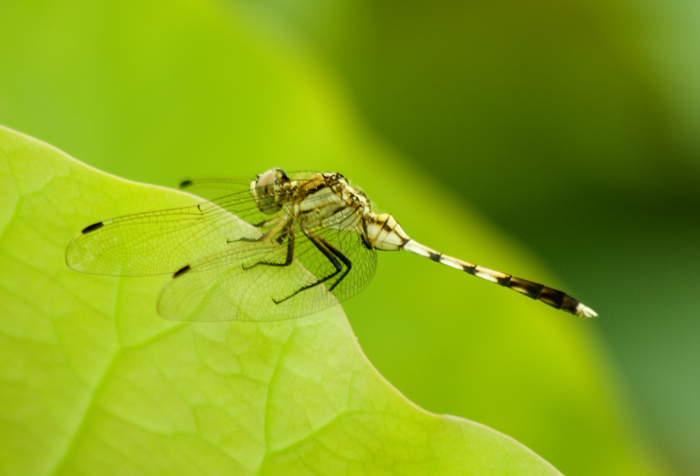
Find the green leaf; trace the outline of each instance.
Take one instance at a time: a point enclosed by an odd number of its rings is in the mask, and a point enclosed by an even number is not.
[[[4,474],[324,474],[452,475],[457,474],[559,474],[551,466],[514,440],[479,424],[457,418],[430,414],[412,404],[387,383],[365,358],[340,307],[310,317],[274,323],[175,323],[163,320],[155,312],[155,298],[168,277],[116,278],[85,275],[69,270],[63,260],[65,248],[75,232],[96,219],[142,210],[183,206],[193,203],[192,196],[157,187],[140,185],[101,173],[38,141],[4,128],[0,130],[0,174],[2,233],[0,322],[1,448]]]
[[[361,186],[375,203],[392,213],[412,237],[442,252],[569,291],[601,313],[603,319],[620,319],[597,307],[595,296],[582,294],[558,282],[522,247],[468,207],[441,181],[435,181],[377,139],[353,110],[353,102],[328,66],[272,21],[255,22],[250,12],[236,2],[157,0],[108,3],[61,0],[55,3],[7,2],[0,17],[0,45],[4,45],[0,82],[0,122],[56,145],[102,170],[143,182],[173,185],[185,178],[213,176],[248,176],[276,165],[291,170],[339,171]],[[568,475],[653,475],[669,473],[656,470],[653,452],[640,443],[595,328],[602,322],[583,322],[528,299],[414,255],[382,253],[374,282],[362,294],[343,304],[364,351],[380,372],[408,398],[430,411],[464,416],[494,428],[523,442]],[[24,373],[43,372],[56,379],[49,401],[27,386],[25,400],[55,408],[57,400],[90,409],[91,398],[71,393],[70,378],[50,373],[55,359],[95,367],[76,383],[95,389],[107,364],[99,351],[114,355],[118,344],[134,345],[152,337],[164,323],[131,311],[142,293],[154,298],[168,279],[97,279],[70,272],[55,253],[53,266],[79,290],[86,286],[104,286],[83,305],[101,312],[102,318],[73,326],[68,315],[55,326],[41,325],[51,342],[82,335],[82,342],[57,357],[35,349],[32,364],[3,360],[18,382]],[[38,270],[49,260],[47,242],[60,249],[84,226],[116,215],[192,203],[183,195],[148,187],[136,195],[91,179],[62,191],[46,205],[55,217],[61,211],[70,222],[37,217],[37,224],[60,226],[62,234],[46,233],[26,260]],[[49,420],[35,424],[43,429],[25,442],[0,431],[2,457],[61,460],[62,448],[70,448],[70,438],[47,431],[61,424],[68,436],[79,426]],[[62,169],[20,163],[24,175],[42,184]],[[12,254],[4,253],[0,277],[20,297],[26,294],[15,287]],[[3,235],[3,250],[29,245],[34,234]],[[116,431],[103,439],[116,450],[134,443],[133,435]],[[98,324],[118,334],[95,343],[84,335]],[[19,203],[14,179],[11,187],[0,187],[4,205]],[[51,312],[69,312],[55,307],[56,298],[44,305],[25,298],[26,316],[38,305]],[[49,282],[34,292],[48,298]],[[46,440],[64,445],[48,452]],[[115,311],[126,313],[122,320],[108,318]],[[9,320],[2,325],[17,326],[25,321]],[[466,150],[469,161],[484,160]],[[73,354],[78,351],[92,355],[87,360]],[[22,412],[12,417],[24,421]]]

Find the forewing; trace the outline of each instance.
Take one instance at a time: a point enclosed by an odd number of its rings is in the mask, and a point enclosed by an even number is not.
[[[70,243],[66,251],[66,261],[69,267],[78,271],[95,274],[119,276],[142,276],[172,273],[191,262],[227,249],[229,242],[238,240],[244,237],[254,239],[260,236],[261,232],[245,223],[246,219],[257,219],[261,214],[249,193],[240,192],[194,206],[135,214],[103,221],[88,227]]]
[[[184,180],[180,185],[180,189],[204,198],[210,200],[214,200],[225,195],[238,192],[249,191],[251,184],[256,178],[199,178],[195,179]],[[289,179],[296,181],[303,180],[317,173],[312,171],[301,171],[288,173]]]
[[[215,200],[224,196],[246,191],[249,191],[252,179],[230,178],[200,178],[187,180],[180,183],[179,188],[185,191],[209,200]]]
[[[228,244],[242,238],[255,239],[270,227],[261,226],[262,231],[246,226],[244,221],[255,226],[271,221],[277,214],[266,214],[261,212],[249,191],[250,179],[198,179],[183,182],[182,187],[195,193],[217,198],[194,206],[141,213],[107,220],[89,226],[70,243],[66,251],[66,262],[72,269],[86,273],[117,276],[143,276],[172,273],[191,263],[232,248]],[[309,176],[312,172],[300,172],[292,174],[294,180]]]

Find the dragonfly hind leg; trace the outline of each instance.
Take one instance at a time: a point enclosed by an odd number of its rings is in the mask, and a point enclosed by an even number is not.
[[[329,289],[331,291],[345,278],[352,268],[352,262],[336,248],[323,238],[315,234],[303,232],[314,245],[331,263],[334,267],[335,271],[311,284],[301,287],[291,294],[279,300],[273,298],[274,304],[279,304],[289,299],[306,290],[319,285],[333,278],[342,272],[342,274],[337,280]],[[342,263],[346,268],[344,273]]]

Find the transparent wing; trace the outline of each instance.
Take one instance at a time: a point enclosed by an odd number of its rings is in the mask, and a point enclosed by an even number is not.
[[[179,184],[179,188],[186,191],[209,200],[215,200],[223,196],[249,190],[251,182],[253,178],[246,179],[234,178],[200,178],[196,179],[185,180]]]
[[[73,269],[87,273],[120,276],[142,276],[172,273],[189,262],[225,249],[229,241],[245,238],[255,239],[262,233],[244,222],[248,220],[265,220],[271,217],[260,213],[249,192],[240,192],[194,206],[135,214],[103,221],[88,227],[70,243],[66,251],[66,263]]]
[[[247,226],[244,221],[255,226],[270,220],[276,216],[261,213],[249,191],[250,179],[201,179],[185,181],[181,186],[195,192],[219,197],[194,206],[135,214],[106,220],[89,226],[68,245],[65,258],[68,266],[77,271],[94,274],[118,276],[145,276],[172,273],[190,263],[231,248],[229,244],[243,238],[256,239],[265,231],[265,227],[258,228]],[[298,172],[289,175],[298,181],[314,172]],[[235,192],[222,196],[226,192]]]
[[[358,232],[359,218],[350,216],[340,229],[324,226],[311,230],[293,229],[293,259],[289,265],[283,266],[290,250],[289,242],[244,242],[233,245],[231,249],[191,264],[188,271],[174,278],[163,290],[159,298],[158,311],[162,317],[177,320],[200,321],[238,320],[273,321],[299,317],[331,307],[359,292],[372,280],[376,267],[376,251],[365,246]]]
[[[199,178],[185,180],[179,184],[179,188],[209,200],[217,199],[227,194],[249,190],[251,182],[255,178]],[[311,171],[299,171],[286,174],[292,179],[290,180],[297,181],[305,179],[319,172]]]
[[[365,245],[362,239],[363,232],[360,217],[348,208],[345,212],[332,217],[321,225],[309,231],[309,237],[317,236],[338,260],[342,266],[342,271],[326,283],[338,300],[343,301],[357,294],[368,285],[373,278],[376,270],[377,260],[376,249]],[[322,279],[335,271],[333,264],[316,246],[311,239],[305,237],[300,248],[298,259],[302,265],[318,278]]]

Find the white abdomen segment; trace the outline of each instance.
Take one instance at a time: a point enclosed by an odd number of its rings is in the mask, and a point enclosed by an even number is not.
[[[382,214],[376,215],[372,214],[365,219],[367,238],[370,245],[379,250],[390,251],[396,251],[400,250],[411,240],[398,223],[390,214]]]

